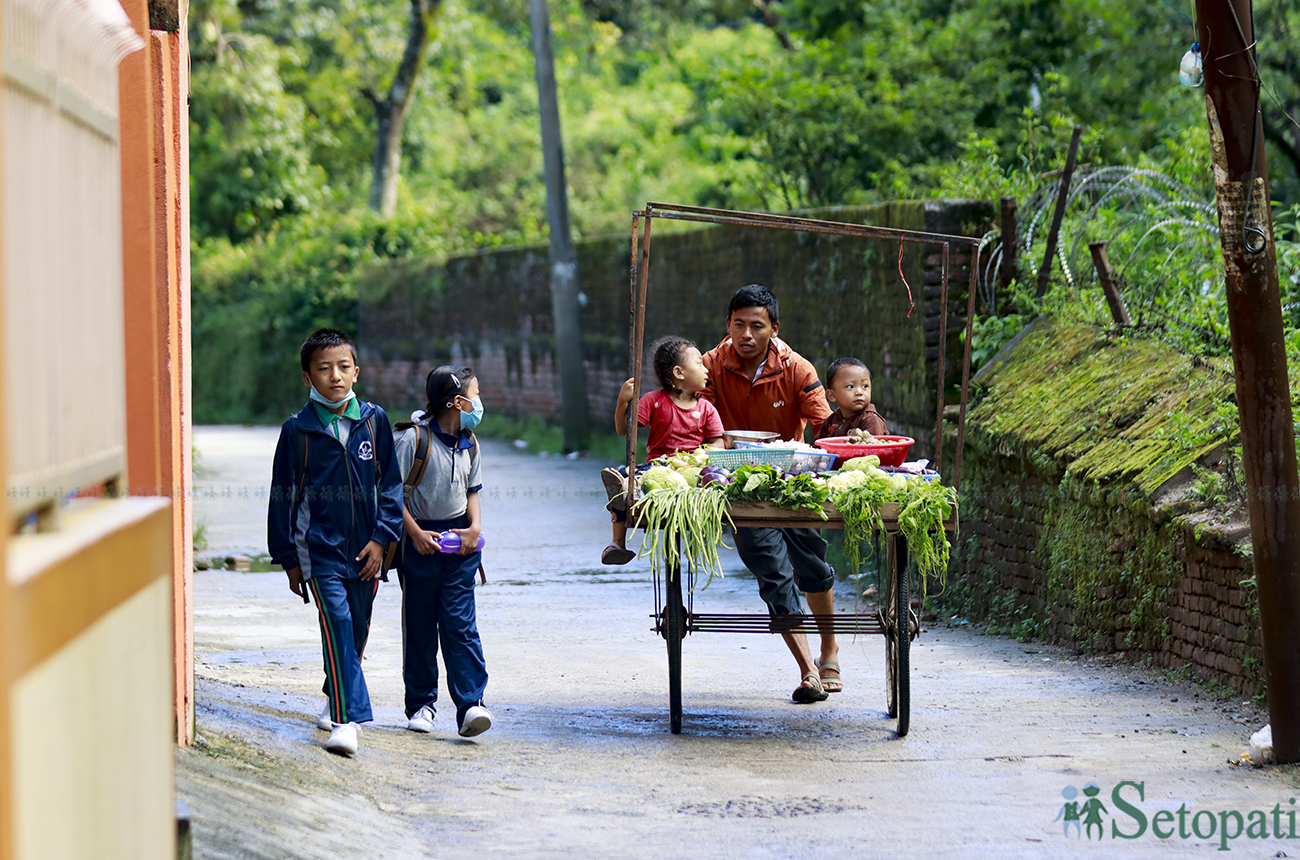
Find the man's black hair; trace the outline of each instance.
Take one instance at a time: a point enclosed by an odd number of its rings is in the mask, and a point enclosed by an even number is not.
[[[827,370],[826,381],[826,388],[829,389],[833,383],[834,378],[841,369],[848,367],[856,367],[861,368],[867,372],[869,379],[871,376],[871,372],[864,362],[856,358],[848,357],[839,358],[831,362]]]
[[[301,346],[300,355],[302,370],[306,373],[310,368],[310,364],[315,353],[320,350],[346,345],[351,351],[354,364],[357,363],[357,353],[355,345],[349,336],[343,332],[335,329],[323,328],[313,333]]]
[[[749,307],[760,307],[766,309],[771,325],[776,326],[779,322],[779,304],[775,296],[764,286],[757,284],[751,284],[738,289],[731,299],[728,308],[728,319],[738,310]]]

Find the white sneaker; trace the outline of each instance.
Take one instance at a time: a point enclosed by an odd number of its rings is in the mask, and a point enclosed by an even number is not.
[[[317,724],[317,728],[324,731],[332,731],[336,725],[331,721],[330,708],[330,702],[327,700],[321,713],[318,717]]]
[[[466,711],[459,729],[459,735],[463,737],[473,737],[481,734],[489,729],[493,723],[490,712],[481,705],[473,705]]]
[[[414,732],[429,733],[433,731],[434,727],[433,719],[434,721],[435,712],[433,707],[427,705],[422,707],[409,719],[407,729]]]
[[[333,753],[349,757],[354,756],[358,749],[358,727],[356,723],[349,722],[340,724],[335,724],[329,739],[325,745],[327,750]]]

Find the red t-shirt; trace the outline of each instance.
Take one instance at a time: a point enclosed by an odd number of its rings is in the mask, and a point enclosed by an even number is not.
[[[722,437],[724,431],[718,411],[712,403],[700,398],[692,409],[684,409],[674,403],[669,392],[661,389],[642,396],[638,405],[638,423],[649,428],[647,451],[647,460],[679,451],[693,451],[708,439]]]

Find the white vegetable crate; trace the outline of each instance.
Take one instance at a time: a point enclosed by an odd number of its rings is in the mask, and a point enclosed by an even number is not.
[[[792,462],[787,471],[795,473],[827,471],[832,468],[837,455],[831,452],[800,450],[795,453]]]

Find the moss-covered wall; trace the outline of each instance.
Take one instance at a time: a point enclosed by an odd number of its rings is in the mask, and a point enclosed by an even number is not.
[[[874,400],[895,429],[916,437],[921,457],[933,442],[934,388],[938,312],[937,247],[905,245],[902,266],[916,306],[910,316],[907,288],[899,276],[899,243],[731,226],[684,229],[659,219],[654,226],[645,332],[647,345],[662,334],[680,334],[710,349],[724,337],[726,302],[738,287],[755,282],[770,286],[781,302],[781,336],[823,372],[830,361],[845,354],[862,358],[874,371]],[[420,405],[423,375],[431,365],[456,358],[476,367],[487,407],[508,415],[558,416],[558,380],[552,364],[552,333],[547,252],[545,246],[527,246],[438,261],[403,261],[372,269],[360,281],[359,345],[370,397],[397,410]],[[586,298],[581,317],[591,417],[596,425],[611,425],[617,390],[628,374],[629,238],[611,237],[578,243],[580,286]],[[952,234],[981,235],[992,220],[992,207],[987,203],[951,201],[904,203],[818,212],[815,217]],[[949,371],[956,367],[958,329],[963,325],[969,259],[955,250],[951,261]]]
[[[1011,633],[1108,652],[1118,651],[1168,669],[1185,669],[1208,681],[1251,695],[1263,691],[1251,562],[1242,552],[1242,531],[1209,526],[1187,491],[1193,465],[1213,456],[1222,440],[1206,439],[1217,410],[1234,395],[1231,379],[1219,369],[1202,366],[1160,344],[1114,337],[1091,328],[1062,326],[1040,319],[977,378],[979,399],[969,418],[962,492],[962,530],[946,600],[948,608]]]

